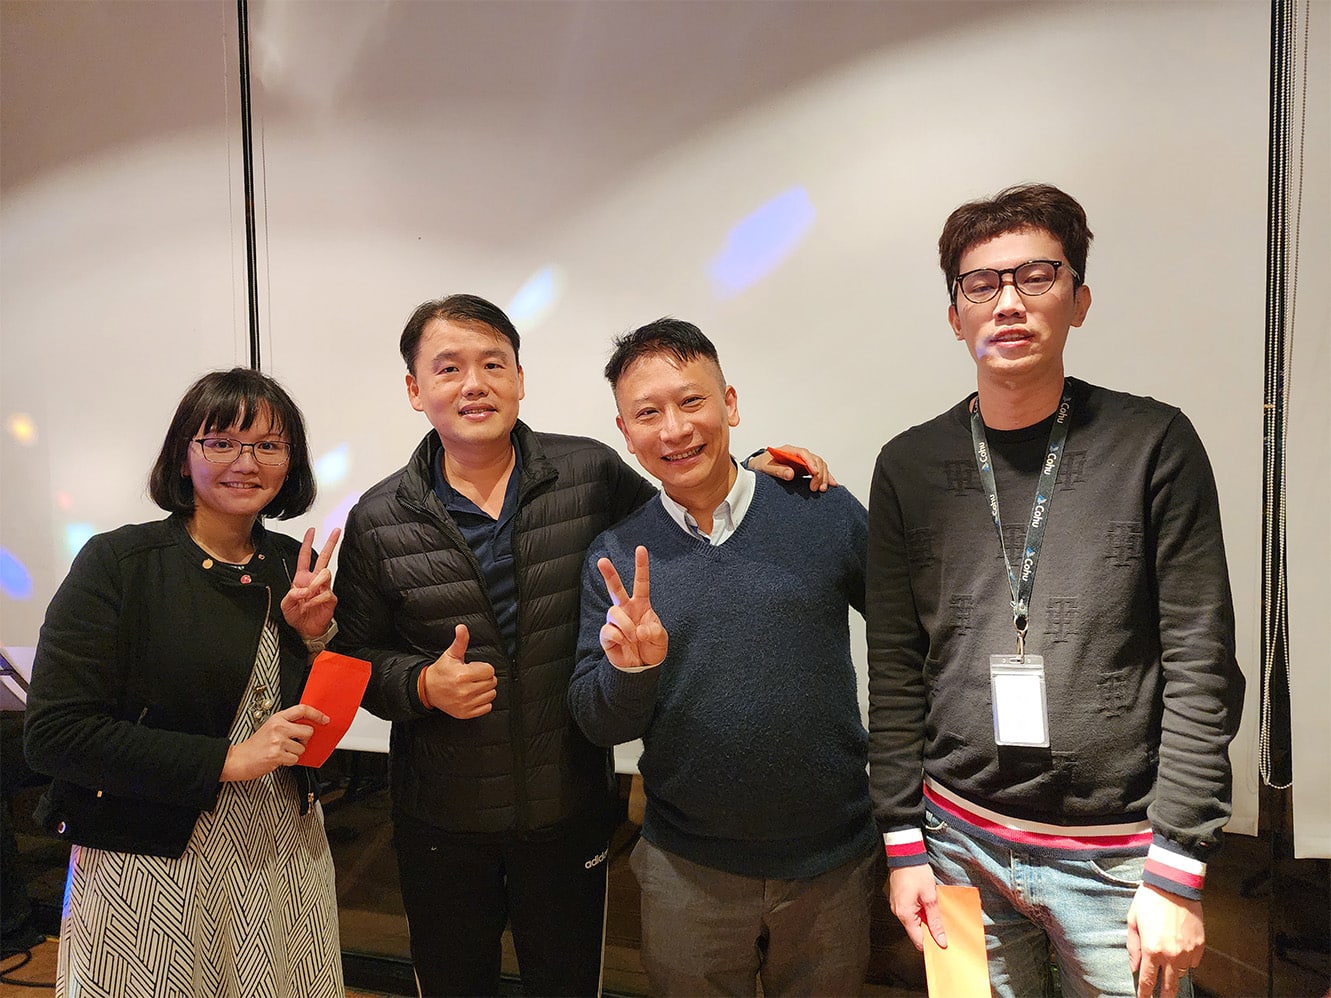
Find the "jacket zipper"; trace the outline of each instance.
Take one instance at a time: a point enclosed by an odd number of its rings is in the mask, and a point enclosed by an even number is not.
[[[524,832],[529,829],[524,734],[522,711],[520,660],[523,634],[522,575],[516,543],[514,549],[514,585],[518,614],[518,634],[514,655],[509,658],[511,691],[510,721],[509,726],[513,761],[514,801],[516,814],[515,831]],[[437,497],[432,487],[428,487],[423,502],[409,495],[401,498],[403,505],[431,518],[466,556],[473,570],[473,576],[485,596],[491,622],[502,647],[503,637],[494,607],[490,600],[483,573],[474,552],[446,511],[442,515],[430,506],[429,497]],[[519,480],[518,508],[514,516],[513,533],[515,538],[526,511],[526,501],[532,490],[546,483],[548,477],[532,482],[528,471],[527,481]]]
[[[513,541],[514,598],[518,616],[516,641],[510,669],[512,689],[510,715],[510,729],[513,749],[516,822],[518,831],[526,832],[531,824],[528,810],[523,713],[523,704],[520,662],[524,629],[524,618],[522,598],[522,565],[519,560],[519,547],[516,541],[525,510],[520,482],[518,508],[514,515],[511,529]]]

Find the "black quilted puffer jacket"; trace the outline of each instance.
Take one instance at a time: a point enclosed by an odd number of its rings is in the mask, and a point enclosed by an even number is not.
[[[517,656],[509,657],[474,554],[433,490],[432,472],[442,453],[438,436],[429,432],[405,467],[365,492],[348,517],[335,584],[339,630],[334,649],[370,661],[374,668],[363,706],[393,723],[390,743],[394,815],[458,834],[498,835],[539,833],[579,814],[590,814],[607,807],[611,771],[608,752],[589,744],[569,717],[565,700],[575,656],[582,568],[586,550],[597,535],[654,496],[657,491],[624,463],[612,448],[592,439],[535,432],[519,421],[514,432],[522,457],[518,512],[512,528],[519,608]],[[467,661],[489,661],[496,670],[497,695],[490,713],[464,721],[423,707],[417,693],[417,676],[451,644],[458,622],[470,629]]]

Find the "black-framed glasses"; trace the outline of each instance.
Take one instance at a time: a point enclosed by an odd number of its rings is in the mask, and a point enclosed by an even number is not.
[[[199,444],[204,458],[211,463],[222,464],[231,464],[239,458],[246,448],[250,449],[255,461],[259,464],[267,466],[281,466],[289,460],[290,446],[286,441],[276,440],[269,440],[247,443],[223,436],[207,436],[199,438],[193,438],[192,442]]]
[[[970,271],[959,275],[954,282],[954,296],[957,288],[968,301],[977,304],[983,304],[995,298],[1001,292],[1004,277],[1011,274],[1014,287],[1024,296],[1039,296],[1049,291],[1056,281],[1059,270],[1065,266],[1075,280],[1079,279],[1076,270],[1062,261],[1050,260],[1032,260],[1013,268],[997,270],[984,268]]]

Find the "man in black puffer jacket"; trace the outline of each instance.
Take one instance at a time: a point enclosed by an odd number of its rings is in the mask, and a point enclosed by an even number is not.
[[[414,964],[423,995],[498,993],[501,934],[510,918],[525,991],[533,995],[598,993],[608,844],[614,795],[610,755],[587,742],[568,715],[565,699],[575,659],[582,561],[591,540],[657,494],[607,446],[591,439],[535,432],[517,419],[524,388],[518,333],[502,309],[473,295],[456,295],[419,306],[400,337],[410,401],[433,425],[406,466],[366,492],[348,516],[336,582],[340,633],[333,646],[374,665],[364,706],[392,722],[391,759],[395,841]],[[824,467],[811,457],[818,472],[810,487],[821,487]]]

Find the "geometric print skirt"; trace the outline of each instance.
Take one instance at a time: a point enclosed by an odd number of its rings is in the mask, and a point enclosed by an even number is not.
[[[215,809],[201,814],[183,856],[173,859],[72,846],[59,944],[56,998],[341,998],[344,994],[333,865],[318,804],[301,816],[293,773],[281,767],[258,780],[223,783]],[[251,681],[229,734],[232,745],[248,739],[272,712],[278,680],[277,631],[270,621],[266,626]]]

